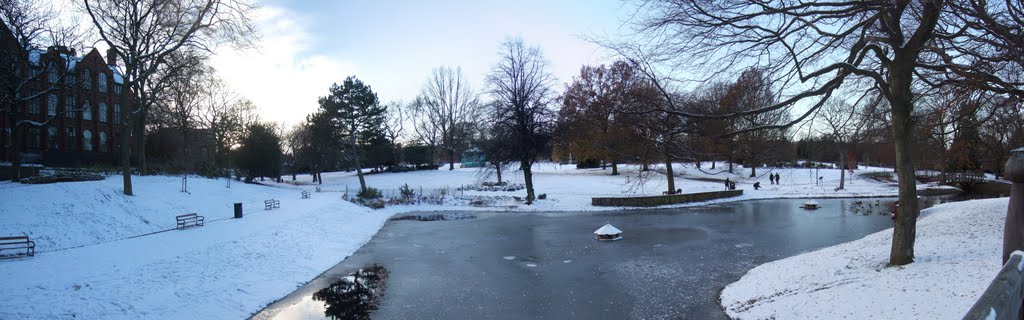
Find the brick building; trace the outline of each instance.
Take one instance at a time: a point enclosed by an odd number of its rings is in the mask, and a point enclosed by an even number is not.
[[[31,49],[26,55],[31,76],[18,79],[27,79],[21,93],[25,97],[39,96],[17,106],[0,105],[0,142],[2,146],[0,161],[10,161],[17,155],[25,163],[41,163],[46,165],[67,166],[102,164],[113,164],[116,158],[122,113],[131,109],[121,105],[121,94],[129,92],[123,86],[123,79],[116,66],[116,55],[108,51],[106,60],[95,47],[86,54],[79,56],[74,49],[63,47],[50,47],[45,50]],[[16,52],[23,49],[14,41],[9,41],[13,36],[8,28],[0,21],[0,52]],[[23,126],[20,144],[14,144],[12,130],[13,124],[26,120],[42,125]],[[0,104],[10,104],[10,101],[0,100]],[[1,77],[12,77],[8,74]]]

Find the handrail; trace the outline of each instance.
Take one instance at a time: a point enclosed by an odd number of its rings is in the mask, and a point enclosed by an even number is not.
[[[963,318],[965,320],[987,320],[991,319],[1000,320],[1021,320],[1021,307],[1024,300],[1024,251],[1015,251],[979,299]]]

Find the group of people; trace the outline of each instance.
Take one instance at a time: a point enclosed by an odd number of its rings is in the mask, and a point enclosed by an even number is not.
[[[780,183],[781,176],[777,173],[769,173],[769,179],[773,185],[781,184]],[[725,181],[725,186],[726,190],[736,190],[736,183],[732,181],[727,177]],[[753,186],[756,191],[760,188],[760,183],[756,182]]]

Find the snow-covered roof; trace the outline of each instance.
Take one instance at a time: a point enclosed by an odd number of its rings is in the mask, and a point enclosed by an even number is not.
[[[805,202],[804,205],[815,206],[820,205],[814,200],[809,200]]]
[[[613,235],[620,234],[623,232],[610,224],[605,224],[605,225],[595,231],[594,233],[598,235]]]

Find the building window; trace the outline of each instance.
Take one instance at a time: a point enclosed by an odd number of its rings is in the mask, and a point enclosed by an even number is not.
[[[66,129],[66,146],[69,151],[73,151],[77,150],[76,132],[75,129],[76,128],[68,127]]]
[[[104,102],[100,102],[98,106],[98,120],[103,123],[107,122],[107,106]]]
[[[122,91],[122,85],[116,84],[114,86],[114,90],[115,94],[120,95]]]
[[[30,95],[30,97],[36,97],[29,100],[28,105],[29,103],[28,110],[30,114],[40,114],[41,110],[40,104],[40,100],[44,97],[40,95],[38,91],[33,90]]]
[[[75,97],[73,96],[66,96],[65,105],[65,117],[70,119],[74,119],[76,117],[76,113],[75,109],[76,109]]]
[[[52,150],[58,150],[59,148],[57,141],[58,135],[58,129],[52,126],[48,128],[47,133],[47,140],[48,148]]]
[[[90,73],[86,70],[85,69],[82,73],[82,80],[81,84],[82,88],[86,88],[87,90],[91,88],[92,80]]]
[[[106,152],[108,151],[107,140],[107,136],[106,132],[100,130],[99,135],[99,151],[102,152]]]
[[[82,106],[82,116],[84,120],[91,120],[93,119],[91,106],[90,105],[88,101],[85,101]]]
[[[114,123],[119,124],[121,124],[121,119],[120,115],[121,109],[119,104],[114,104],[113,111],[113,117]]]
[[[97,75],[98,88],[99,92],[106,93],[107,91],[107,77],[105,73],[101,72]]]
[[[30,78],[28,79],[35,79],[40,76],[41,72],[41,68],[39,67],[30,67]]]
[[[47,114],[49,116],[56,116],[57,112],[58,101],[57,96],[53,94],[49,94],[47,99],[47,103],[48,107]]]
[[[60,77],[59,76],[58,70],[56,64],[52,63],[49,63],[47,67],[48,81],[49,83],[53,84],[57,83]]]
[[[83,133],[83,150],[86,151],[91,151],[93,150],[92,143],[92,132],[89,130],[84,130]]]
[[[40,148],[41,142],[41,133],[39,127],[32,127],[27,130],[29,142],[29,147],[34,148]]]

